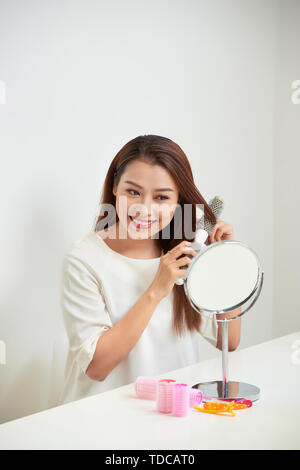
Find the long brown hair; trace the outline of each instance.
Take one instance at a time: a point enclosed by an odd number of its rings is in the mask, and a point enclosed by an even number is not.
[[[178,204],[181,204],[182,218],[182,238],[174,237],[175,228],[174,223],[175,218],[174,215],[167,229],[170,236],[167,238],[160,238],[166,227],[159,233],[158,242],[164,254],[184,240],[193,241],[196,228],[196,204],[204,204],[201,207],[204,212],[204,217],[209,220],[214,224],[216,223],[216,218],[210,207],[201,194],[195,185],[192,170],[188,158],[178,144],[165,137],[154,135],[141,135],[131,140],[122,147],[111,162],[105,179],[101,197],[100,206],[103,204],[113,204],[116,208],[116,198],[113,193],[113,187],[114,183],[118,184],[127,164],[135,160],[141,160],[153,165],[161,165],[167,170],[176,183],[179,194]],[[182,335],[185,327],[191,332],[195,330],[199,332],[201,320],[201,316],[194,310],[185,294],[183,285],[174,284],[173,291],[173,328],[178,335]],[[191,238],[185,236],[183,226],[185,218],[184,211],[184,204],[192,204],[192,219],[191,223],[193,234]],[[97,227],[99,223],[105,216],[100,214],[97,219],[93,230],[97,232]],[[107,228],[107,224],[101,228]]]

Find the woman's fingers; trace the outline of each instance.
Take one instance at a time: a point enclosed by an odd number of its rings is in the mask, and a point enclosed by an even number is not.
[[[171,256],[175,259],[182,255],[183,254],[190,253],[191,255],[194,250],[193,249],[189,249],[190,247],[190,243],[184,240],[179,244],[168,252]]]

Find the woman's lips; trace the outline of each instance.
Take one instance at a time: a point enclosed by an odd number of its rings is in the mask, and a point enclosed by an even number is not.
[[[138,219],[136,219],[131,216],[129,216],[130,220],[133,221],[134,225],[138,228],[149,228],[158,220],[156,219],[148,223],[143,222]]]

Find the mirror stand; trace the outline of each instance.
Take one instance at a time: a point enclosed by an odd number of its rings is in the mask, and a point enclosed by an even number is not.
[[[228,399],[235,400],[243,398],[253,401],[260,399],[260,389],[253,385],[247,383],[234,381],[228,381],[228,321],[226,320],[222,322],[222,380],[209,382],[199,383],[193,386],[192,388],[200,389],[203,393],[203,400],[204,402],[212,398],[217,399]]]

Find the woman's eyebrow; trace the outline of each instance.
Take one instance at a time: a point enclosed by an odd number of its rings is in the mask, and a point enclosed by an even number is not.
[[[131,184],[141,189],[145,189],[143,187],[136,183],[132,181],[128,180],[124,182],[130,184]],[[153,191],[170,191],[174,192],[174,190],[170,188],[158,188]]]

